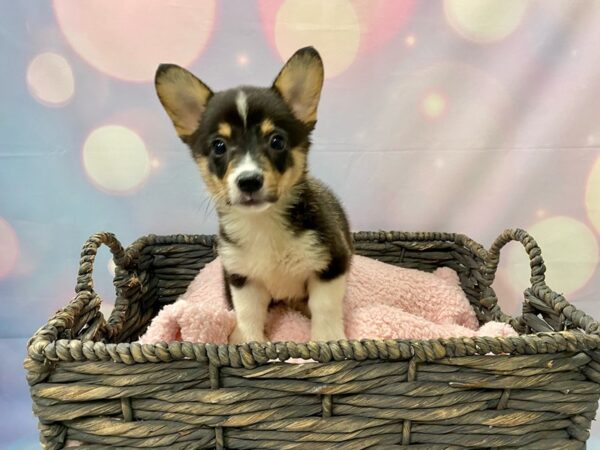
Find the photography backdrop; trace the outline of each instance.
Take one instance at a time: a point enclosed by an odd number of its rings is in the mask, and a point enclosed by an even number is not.
[[[299,46],[314,45],[324,57],[326,78],[310,160],[311,172],[328,183],[344,202],[354,230],[452,231],[466,234],[487,246],[505,227],[526,227],[540,243],[548,265],[548,284],[595,317],[600,317],[600,26],[600,2],[593,0],[448,0],[444,1],[388,0],[242,0],[222,2],[211,0],[107,0],[0,2],[0,350],[0,448],[38,449],[37,434],[21,367],[27,338],[72,297],[81,245],[94,231],[113,231],[125,245],[144,234],[215,233],[217,221],[198,172],[154,94],[152,79],[158,63],[171,62],[188,67],[216,91],[240,84],[270,85],[282,64]],[[495,285],[505,311],[518,315],[529,272],[524,250],[514,243],[502,253],[502,266]],[[114,301],[108,252],[103,251],[96,264],[95,279],[108,314]],[[591,441],[589,448],[600,448],[600,439]]]

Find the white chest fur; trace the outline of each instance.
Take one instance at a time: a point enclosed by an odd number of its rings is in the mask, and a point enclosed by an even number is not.
[[[245,276],[254,281],[259,282],[264,286],[274,299],[282,300],[303,298],[307,296],[307,281],[311,275],[326,268],[329,261],[327,252],[313,231],[306,231],[298,234],[289,229],[281,212],[273,208],[263,212],[247,213],[234,211],[223,216],[221,222],[225,232],[235,244],[220,242],[219,253],[227,272]]]

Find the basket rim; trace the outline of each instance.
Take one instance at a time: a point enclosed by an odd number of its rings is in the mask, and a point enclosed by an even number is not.
[[[487,253],[485,247],[473,239],[462,233],[444,232],[393,231],[382,230],[378,231],[354,231],[350,233],[355,241],[366,242],[381,242],[416,241],[423,242],[427,241],[438,242],[452,242],[464,245],[479,256],[484,257]],[[130,252],[148,245],[191,244],[214,244],[217,234],[212,234],[194,233],[192,234],[147,234],[140,237],[133,241],[127,249]]]
[[[68,329],[69,319],[99,309],[101,301],[91,286],[80,281],[91,275],[94,257],[99,246],[104,243],[110,247],[118,266],[125,269],[138,259],[141,250],[148,245],[183,243],[201,244],[208,248],[216,246],[215,236],[202,234],[147,235],[137,239],[125,250],[111,233],[99,233],[91,237],[84,246],[75,298],[32,336],[27,345],[29,365],[27,371],[39,372],[52,370],[47,366],[57,362],[108,361],[129,364],[152,362],[166,362],[186,359],[195,360],[216,366],[252,367],[274,361],[284,361],[297,358],[323,363],[334,361],[375,359],[380,360],[403,360],[412,359],[418,362],[427,362],[449,357],[496,355],[531,355],[569,351],[592,351],[600,348],[600,326],[594,319],[573,306],[561,295],[551,290],[545,283],[543,275],[545,268],[539,248],[535,242],[524,230],[510,229],[504,231],[488,250],[464,234],[439,232],[362,231],[352,233],[355,241],[386,242],[413,241],[453,242],[464,246],[482,259],[487,277],[481,282],[490,289],[498,263],[500,249],[509,241],[521,241],[531,260],[532,286],[525,291],[543,300],[545,307],[561,314],[578,329],[527,334],[511,337],[458,337],[434,339],[363,340],[297,343],[293,342],[230,344],[195,343],[183,341],[150,344],[130,343],[108,343],[90,340],[72,339],[58,339],[60,331]],[[516,319],[501,312],[497,304],[492,304],[489,309],[497,311],[499,320],[515,322]],[[40,378],[32,374],[32,382],[39,382]]]
[[[162,363],[184,360],[194,360],[221,367],[250,368],[271,362],[283,362],[293,359],[303,359],[318,363],[351,360],[359,361],[370,360],[400,361],[411,360],[422,363],[448,358],[472,356],[487,357],[491,355],[511,357],[568,352],[593,351],[600,349],[600,336],[579,330],[569,330],[520,335],[511,337],[458,337],[431,339],[375,339],[345,340],[326,342],[253,342],[241,344],[216,344],[185,341],[159,342],[152,344],[142,344],[138,342],[110,343],[77,339],[61,339],[43,343],[39,341],[28,343],[29,356],[38,362],[40,356],[47,362],[111,362],[128,364],[151,363]]]

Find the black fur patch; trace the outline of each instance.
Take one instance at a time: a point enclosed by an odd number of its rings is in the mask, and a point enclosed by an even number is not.
[[[233,310],[234,309],[232,299],[231,288],[228,281],[227,273],[225,269],[223,269],[223,280],[227,305],[229,310]]]
[[[321,244],[327,248],[331,259],[327,268],[317,275],[323,280],[332,280],[348,271],[350,264],[353,247],[349,226],[343,208],[332,192],[318,180],[308,177],[305,181],[298,186],[298,199],[288,210],[287,221],[290,227],[296,234],[300,234],[308,230],[312,230],[316,232]]]
[[[247,281],[247,277],[241,275],[235,274],[229,274],[228,276],[228,280],[230,285],[236,288],[241,288],[245,285]]]
[[[223,268],[224,285],[227,304],[229,309],[232,310],[234,309],[231,292],[231,286],[236,288],[240,288],[244,286],[247,281],[247,277],[241,275],[235,274],[230,274]]]
[[[350,256],[344,253],[344,254],[333,255],[331,260],[327,268],[319,273],[319,278],[324,281],[328,281],[333,280],[338,277],[344,274],[348,271],[350,262]]]

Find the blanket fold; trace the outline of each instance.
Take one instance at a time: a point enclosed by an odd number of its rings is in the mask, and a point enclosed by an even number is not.
[[[398,267],[361,256],[354,256],[348,280],[347,292],[344,301],[344,320],[347,339],[430,339],[446,337],[475,336],[517,336],[516,332],[507,323],[490,322],[480,327],[475,314],[464,292],[460,287],[458,275],[451,268],[439,268],[433,273]],[[185,341],[224,344],[235,327],[235,312],[228,309],[224,291],[221,261],[217,258],[203,269],[190,284],[187,290],[175,303],[165,306],[152,321],[145,334],[140,338],[140,342],[149,344],[165,341]],[[305,342],[310,340],[310,320],[298,312],[279,305],[269,310],[266,333],[270,341],[286,341]]]

